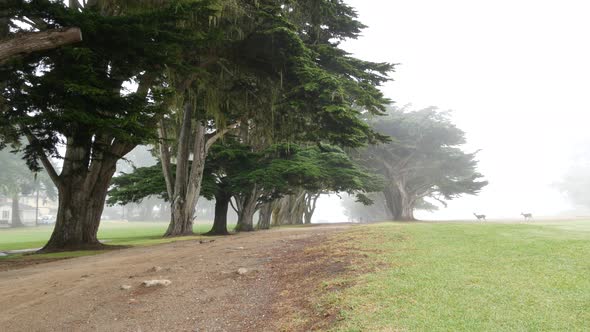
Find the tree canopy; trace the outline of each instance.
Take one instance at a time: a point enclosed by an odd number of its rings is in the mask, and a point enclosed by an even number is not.
[[[79,43],[29,52],[19,52],[0,67],[1,94],[0,107],[2,145],[25,136],[28,140],[22,150],[29,166],[35,171],[43,166],[60,190],[60,204],[55,232],[45,250],[99,246],[96,234],[109,181],[114,174],[117,161],[139,144],[150,142],[158,145],[167,194],[171,202],[172,220],[167,235],[190,234],[195,205],[200,194],[204,168],[209,148],[229,131],[237,129],[251,132],[260,148],[283,142],[313,144],[317,142],[356,147],[385,139],[362,120],[361,112],[381,114],[388,101],[378,89],[393,69],[393,65],[356,60],[338,47],[340,41],[358,36],[363,27],[352,8],[339,0],[308,1],[256,0],[179,0],[163,3],[98,0],[81,3],[42,0],[3,2],[2,37],[12,38],[19,34],[77,27],[85,36]],[[60,170],[53,167],[52,160],[60,160]]]
[[[356,152],[366,165],[385,178],[387,184],[383,192],[392,217],[397,220],[414,220],[413,211],[420,204],[424,204],[424,198],[430,198],[443,203],[466,194],[474,195],[487,185],[487,181],[482,180],[483,176],[477,171],[477,152],[469,153],[463,151],[462,146],[465,142],[465,134],[450,121],[448,112],[442,112],[433,107],[415,111],[409,111],[402,109],[390,109],[388,116],[372,123],[376,130],[393,138],[389,143],[369,146]]]

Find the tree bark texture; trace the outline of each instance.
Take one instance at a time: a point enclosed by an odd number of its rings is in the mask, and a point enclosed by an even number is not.
[[[254,214],[256,213],[258,200],[258,194],[256,186],[250,192],[242,196],[239,200],[240,200],[238,212],[238,220],[236,228],[236,231],[241,232],[249,232],[254,231],[254,223],[253,225]]]
[[[207,149],[206,127],[198,122],[193,130],[192,126],[192,106],[189,102],[184,105],[182,125],[178,139],[179,143],[177,155],[177,163],[175,179],[172,179],[172,173],[169,168],[170,166],[170,159],[162,163],[164,173],[168,188],[174,183],[169,194],[171,198],[171,220],[165,235],[166,237],[193,235],[193,222],[195,211],[199,196],[201,187]],[[192,153],[193,159],[192,164],[189,166],[189,157]],[[192,150],[190,146],[192,138],[193,143]],[[161,157],[170,157],[165,154]]]
[[[170,149],[167,143],[170,139],[162,121],[159,126],[160,154],[169,197],[171,198],[171,218],[169,226],[164,236],[169,237],[189,235],[193,234],[193,223],[195,212],[201,189],[206,157],[210,147],[228,131],[234,129],[236,125],[228,127],[213,134],[207,134],[207,128],[199,121],[194,121],[192,116],[193,106],[190,102],[186,102],[183,108],[181,127],[177,140],[179,144],[176,159],[176,174],[172,173]],[[192,156],[192,162],[188,159]],[[195,127],[192,122],[196,122]],[[190,145],[192,141],[192,149]]]
[[[387,207],[394,220],[399,221],[415,221],[414,210],[415,198],[406,191],[404,180],[399,178],[391,182],[390,186],[386,188],[383,192],[386,202]]]
[[[270,229],[271,225],[271,218],[272,216],[273,206],[272,202],[267,202],[269,203],[264,203],[259,210],[259,217],[257,225],[258,230],[266,230]]]
[[[90,145],[91,137],[69,137],[62,171],[54,180],[59,192],[58,212],[55,226],[49,241],[40,251],[45,252],[52,252],[56,251],[94,249],[102,247],[102,244],[98,241],[97,234],[110,182],[116,170],[116,162],[136,146],[132,144],[118,143],[107,135],[96,135],[96,142],[105,146],[102,152],[95,151],[93,157],[91,157]],[[55,174],[55,170],[48,169],[49,173]],[[107,148],[107,142],[110,142],[110,148]]]
[[[19,34],[11,38],[0,41],[0,64],[20,54],[26,54],[38,51],[53,49],[61,46],[82,41],[82,34],[80,29],[75,27],[62,29],[55,29],[44,31]]]
[[[385,198],[386,204],[387,209],[393,220],[401,220],[402,211],[401,200],[399,192],[397,189],[397,187],[392,185],[384,189],[383,193]]]
[[[229,235],[227,228],[227,216],[231,197],[232,196],[223,190],[219,190],[215,196],[215,213],[213,227],[206,235]]]
[[[306,192],[302,189],[298,189],[295,193],[286,196],[278,200],[274,205],[272,216],[272,224],[277,226],[280,225],[293,225],[304,224],[304,216],[306,208],[305,196]]]
[[[415,221],[414,214],[413,216],[414,206],[413,197],[407,192],[406,188],[406,184],[402,177],[395,180],[399,194],[400,194],[401,214],[399,221]]]

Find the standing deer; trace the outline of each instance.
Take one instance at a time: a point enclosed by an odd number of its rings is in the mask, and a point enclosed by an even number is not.
[[[521,213],[521,214],[525,219],[525,221],[530,220],[532,220],[532,214],[530,213]]]
[[[479,221],[481,220],[486,221],[486,215],[479,215],[475,213],[473,213],[474,215],[477,219]]]

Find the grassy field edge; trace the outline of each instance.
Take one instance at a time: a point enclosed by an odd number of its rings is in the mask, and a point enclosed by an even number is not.
[[[587,277],[590,267],[586,256],[590,249],[590,223],[583,221],[527,224],[411,223],[386,223],[360,227],[340,235],[331,249],[338,251],[342,249],[346,240],[355,242],[353,246],[347,245],[349,254],[358,258],[345,276],[323,282],[318,297],[314,300],[318,315],[337,315],[332,324],[321,329],[335,331],[526,331],[534,330],[555,331],[584,331],[590,318],[590,281]]]

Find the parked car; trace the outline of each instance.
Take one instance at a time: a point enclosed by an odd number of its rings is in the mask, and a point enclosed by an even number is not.
[[[39,220],[39,224],[46,225],[54,224],[56,223],[56,219],[55,216],[47,215],[43,216],[41,216]]]

